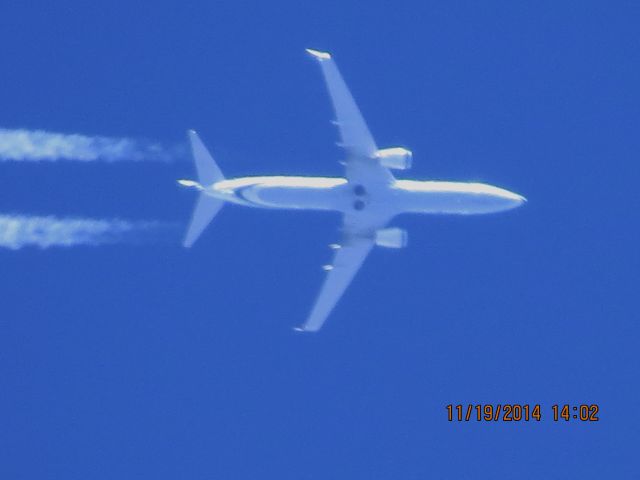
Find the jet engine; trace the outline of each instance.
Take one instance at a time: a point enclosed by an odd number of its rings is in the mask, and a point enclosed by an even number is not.
[[[388,248],[403,248],[407,246],[408,240],[408,235],[405,230],[398,228],[388,228],[386,229],[381,229],[376,231],[375,236],[375,245]]]
[[[391,169],[404,170],[410,169],[412,165],[412,153],[410,150],[400,147],[394,147],[392,148],[381,149],[376,152],[375,156],[379,161],[381,165]]]

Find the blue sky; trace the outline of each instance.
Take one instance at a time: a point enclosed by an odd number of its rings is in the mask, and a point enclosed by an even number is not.
[[[637,29],[640,7],[634,2],[367,2],[130,2],[59,2],[36,5],[14,2],[0,8],[2,78],[0,127],[182,142],[186,128],[197,128],[228,177],[255,174],[341,175],[331,110],[318,67],[303,54],[306,47],[332,51],[380,146],[404,145],[414,150],[414,167],[407,177],[483,181],[526,195],[527,206],[504,214],[472,218],[400,217],[393,224],[409,230],[410,247],[403,251],[375,250],[320,335],[299,337],[290,329],[305,317],[323,278],[319,267],[331,257],[326,245],[337,239],[338,216],[324,213],[272,212],[226,207],[192,251],[183,251],[176,243],[1,251],[3,311],[0,321],[0,477],[9,479],[250,478],[304,479],[337,478],[637,478],[639,471],[638,253],[639,54]],[[182,159],[173,163],[53,164],[0,163],[2,213],[160,220],[186,223],[194,197],[175,186],[175,179],[194,175],[191,163]],[[447,403],[542,403],[541,423],[449,423],[446,418]],[[552,422],[550,406],[556,403],[599,403],[600,423]]]

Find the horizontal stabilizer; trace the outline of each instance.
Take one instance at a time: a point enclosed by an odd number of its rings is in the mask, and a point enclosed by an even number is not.
[[[214,197],[208,196],[204,194],[200,194],[195,207],[191,221],[184,240],[183,245],[186,249],[192,246],[219,211],[223,205],[224,201]]]
[[[189,130],[188,134],[191,146],[193,156],[198,176],[199,183],[204,186],[209,186],[218,181],[224,180],[224,176],[213,158],[197,134],[194,130]]]
[[[223,200],[207,194],[207,190],[211,189],[213,184],[224,179],[223,174],[211,155],[200,139],[195,131],[189,129],[188,134],[190,142],[198,177],[198,182],[191,180],[179,180],[178,183],[183,186],[196,188],[200,192],[183,244],[187,248],[191,247],[220,210],[224,203]]]

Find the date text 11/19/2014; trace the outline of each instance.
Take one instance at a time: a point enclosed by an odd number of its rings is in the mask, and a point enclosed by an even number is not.
[[[549,418],[556,422],[560,421],[595,422],[599,421],[599,413],[600,409],[597,404],[553,404],[550,409],[544,408],[539,404],[447,404],[446,408],[448,421],[467,422],[471,421],[498,422],[540,421],[544,418]]]

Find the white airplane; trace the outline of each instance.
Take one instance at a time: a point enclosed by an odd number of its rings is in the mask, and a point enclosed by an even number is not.
[[[305,323],[295,330],[314,333],[319,330],[350,283],[373,247],[400,248],[407,246],[407,234],[403,229],[387,227],[392,218],[402,213],[451,214],[481,214],[508,210],[520,206],[526,201],[524,197],[504,189],[481,183],[406,180],[396,179],[390,170],[405,170],[411,168],[412,152],[402,147],[378,149],[374,140],[357,106],[334,61],[329,53],[306,49],[319,62],[332,101],[341,138],[340,146],[344,149],[345,178],[285,176],[262,176],[226,179],[195,131],[188,131],[199,180],[178,180],[181,185],[197,189],[200,193],[184,242],[185,247],[190,248],[226,202],[251,207],[286,209],[324,210],[342,212],[342,241],[329,246],[335,250],[333,262],[323,267],[327,275],[316,301]]]

